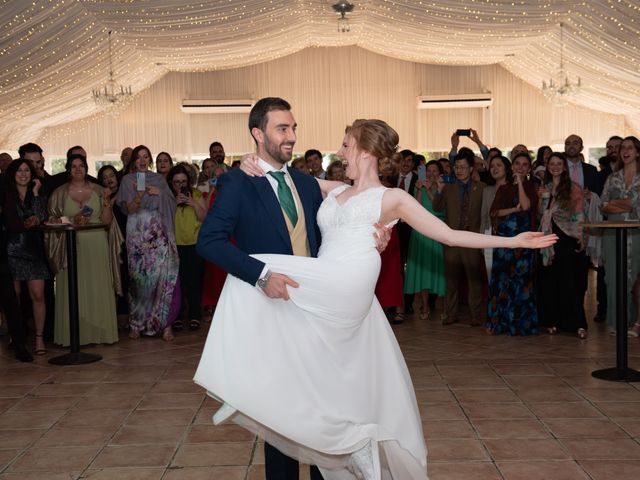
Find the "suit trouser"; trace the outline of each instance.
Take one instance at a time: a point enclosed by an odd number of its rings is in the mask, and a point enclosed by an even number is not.
[[[200,321],[202,316],[202,308],[201,304],[202,292],[202,282],[204,270],[204,260],[197,254],[195,245],[178,245],[177,248],[180,260],[179,273],[181,286],[188,304],[188,317],[191,321],[194,319]]]
[[[459,303],[459,298],[458,291],[463,272],[466,275],[468,287],[468,301],[470,312],[471,321],[482,321],[483,315],[483,305],[482,291],[483,287],[482,278],[483,260],[481,250],[458,247],[452,247],[444,246],[445,271],[447,283],[447,288],[445,300],[445,316],[450,319],[455,320],[457,316]]]
[[[266,480],[299,480],[299,462],[285,455],[269,444],[265,442],[264,448],[265,456],[265,476]],[[321,474],[316,466],[310,466],[310,480],[324,480]]]
[[[406,273],[406,266],[411,233],[413,229],[408,224],[400,221],[397,225],[397,229],[400,243],[401,267],[403,278],[403,280]],[[410,312],[412,309],[414,298],[414,293],[409,294],[404,294],[404,304],[405,312]]]

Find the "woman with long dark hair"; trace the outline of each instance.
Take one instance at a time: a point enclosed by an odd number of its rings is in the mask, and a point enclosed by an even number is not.
[[[177,285],[179,262],[175,239],[175,215],[176,203],[175,198],[164,177],[160,174],[149,171],[152,155],[147,146],[141,145],[133,149],[130,165],[133,171],[123,177],[116,199],[116,204],[128,213],[126,241],[129,264],[129,308],[130,338],[137,339],[141,334],[152,336],[160,333],[166,342],[174,339],[171,326],[179,311],[179,293],[176,289]]]
[[[534,250],[517,248],[518,249],[496,248],[493,252],[493,258],[489,288],[489,296],[487,316],[487,333],[491,334],[508,333],[512,335],[527,335],[537,333],[537,311],[533,285],[534,259]],[[490,216],[492,220],[492,233],[499,236],[512,237],[526,231],[532,230],[535,223],[537,197],[533,183],[525,178],[530,166],[531,159],[526,152],[515,155],[513,162],[517,170],[512,172],[508,159],[501,157],[492,158],[493,174],[497,163],[501,160],[503,168],[496,181],[500,182],[493,202],[490,208]]]
[[[2,207],[3,215],[7,232],[7,253],[9,270],[13,279],[17,298],[20,298],[21,282],[26,282],[33,307],[33,315],[35,326],[35,355],[42,355],[47,353],[43,337],[46,310],[44,294],[45,282],[50,276],[47,265],[42,232],[33,229],[47,219],[46,198],[40,195],[41,183],[37,178],[32,164],[27,159],[19,159],[11,162],[5,175],[6,192]]]
[[[166,178],[170,170],[174,165],[173,159],[169,153],[165,152],[160,152],[156,158],[156,169],[157,173],[161,174]]]
[[[601,209],[607,216],[609,220],[624,221],[633,220],[638,221],[638,212],[632,208],[640,202],[640,140],[636,137],[630,136],[624,139],[620,147],[620,156],[618,169],[607,178],[603,191]],[[613,331],[615,327],[617,315],[615,296],[616,292],[615,239],[615,233],[609,229],[604,232],[602,245],[608,298],[606,322],[608,327]],[[632,229],[629,233],[628,257],[631,261],[628,270],[628,296],[631,297],[631,291],[640,271],[640,254],[638,250],[640,246],[640,232]],[[640,318],[636,318],[636,312],[630,301],[628,314],[629,324],[628,336],[633,337],[640,337]],[[637,284],[634,297],[636,304],[640,301],[637,294]]]
[[[545,233],[555,233],[559,238],[556,244],[541,250],[542,264],[540,270],[538,283],[539,325],[547,327],[549,334],[555,334],[559,330],[576,333],[581,340],[587,338],[587,326],[581,290],[575,279],[587,275],[582,269],[587,268],[584,260],[587,235],[581,224],[584,220],[584,194],[582,188],[570,179],[567,159],[563,153],[554,152],[548,160],[544,184],[538,189],[540,220],[540,230]]]
[[[119,174],[115,167],[111,165],[104,165],[99,169],[97,177],[99,184],[110,191],[110,195],[105,195],[105,198],[111,206],[113,214],[122,235],[122,241],[120,244],[120,260],[119,269],[120,273],[121,293],[117,297],[116,306],[118,318],[118,324],[119,328],[126,328],[128,325],[128,290],[129,284],[128,261],[126,246],[126,232],[127,216],[125,212],[116,206],[115,201],[116,196],[119,189]]]
[[[196,253],[196,247],[199,230],[207,212],[207,207],[201,192],[196,188],[190,187],[189,172],[185,165],[179,164],[171,168],[167,176],[167,181],[176,199],[177,205],[175,217],[176,241],[180,261],[179,270],[179,277],[182,293],[182,298],[187,301],[188,307],[189,329],[194,330],[199,328],[202,315],[202,302],[203,259]],[[174,323],[174,329],[180,330],[184,327],[182,321],[179,317]]]
[[[49,199],[48,205],[51,222],[60,222],[64,216],[76,224],[101,223],[109,225],[108,233],[102,229],[79,231],[76,239],[78,280],[79,288],[78,303],[80,322],[80,344],[110,344],[118,341],[117,322],[115,303],[115,293],[121,292],[119,269],[119,253],[122,236],[116,222],[112,222],[113,216],[112,207],[109,202],[110,190],[88,181],[87,175],[88,167],[86,159],[82,154],[72,154],[67,161],[66,168],[69,180],[54,191]],[[68,276],[66,246],[66,238],[63,233],[47,233],[47,244],[50,264],[56,276],[56,290],[54,342],[63,346],[70,345],[68,290]]]

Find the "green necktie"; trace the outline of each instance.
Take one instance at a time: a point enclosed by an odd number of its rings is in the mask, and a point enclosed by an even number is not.
[[[278,182],[277,195],[282,208],[289,218],[294,228],[298,219],[297,211],[291,190],[284,179],[285,173],[281,171],[271,171],[267,173],[272,176]]]

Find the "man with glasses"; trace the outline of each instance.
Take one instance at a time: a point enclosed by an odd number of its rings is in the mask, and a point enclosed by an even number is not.
[[[445,221],[452,229],[480,232],[482,195],[485,184],[472,179],[474,164],[473,152],[467,153],[462,151],[456,155],[453,168],[456,179],[456,183],[445,185],[441,178],[438,182],[438,192],[433,201],[435,211],[445,211]],[[470,313],[470,326],[477,326],[483,324],[482,272],[484,268],[481,250],[458,247],[451,247],[444,245],[444,251],[447,286],[444,309],[442,316],[442,324],[447,325],[457,321],[459,299],[458,295],[459,287],[463,273],[467,280],[468,286],[468,302]]]

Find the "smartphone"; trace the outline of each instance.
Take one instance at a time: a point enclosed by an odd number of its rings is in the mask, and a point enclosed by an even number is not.
[[[146,189],[145,178],[146,180],[145,173],[143,172],[137,172],[136,177],[137,187],[137,191],[145,191]]]
[[[453,184],[457,181],[456,180],[455,176],[451,175],[442,175],[442,179],[445,184]]]
[[[180,192],[181,194],[188,197],[191,196],[191,192],[188,186],[182,186]]]
[[[465,136],[469,137],[471,134],[471,133],[470,129],[458,129],[457,128],[456,133],[458,136]]]
[[[426,166],[424,165],[419,165],[417,170],[418,176],[418,180],[422,181],[426,180]]]
[[[216,176],[210,178],[209,183],[211,186],[216,186],[217,184],[218,177]]]
[[[93,212],[93,208],[87,205],[86,205],[81,209],[80,214],[86,217],[90,217]]]

